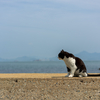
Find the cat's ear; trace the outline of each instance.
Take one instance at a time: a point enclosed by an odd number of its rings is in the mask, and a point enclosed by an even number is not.
[[[64,52],[63,48],[61,52]]]

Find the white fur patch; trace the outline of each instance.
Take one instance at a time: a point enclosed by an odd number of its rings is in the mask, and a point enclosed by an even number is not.
[[[71,70],[68,77],[73,77],[77,68],[76,64],[75,66],[75,62],[76,62],[74,58],[70,57],[68,59],[65,55],[64,58],[65,59],[63,59],[67,67]]]
[[[63,59],[67,67],[71,69],[75,68],[76,69],[77,68],[75,64],[76,60],[75,62],[75,59],[70,57],[68,58],[64,56],[64,59]]]
[[[87,77],[88,76],[86,72],[81,74],[83,77]]]

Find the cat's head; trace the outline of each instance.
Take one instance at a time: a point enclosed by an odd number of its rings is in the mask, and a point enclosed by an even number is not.
[[[58,55],[58,59],[61,60],[63,60],[65,55],[64,54],[64,50],[62,50]]]

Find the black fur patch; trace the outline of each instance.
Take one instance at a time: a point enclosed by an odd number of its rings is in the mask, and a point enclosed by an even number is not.
[[[58,54],[58,57],[63,59],[65,55],[67,58],[71,57],[75,59],[75,56],[73,54],[66,52],[63,50]]]
[[[70,70],[67,66],[67,71],[70,72]]]

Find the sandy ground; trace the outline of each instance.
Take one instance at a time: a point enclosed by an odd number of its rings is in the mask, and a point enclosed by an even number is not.
[[[58,74],[28,74],[24,73],[26,74],[0,74],[0,100],[100,100],[100,77],[82,77],[84,78],[74,77],[73,78],[63,77],[67,74],[66,73]]]
[[[60,73],[62,74],[58,73],[19,73],[15,74],[16,73],[12,74],[0,74],[0,78],[46,78],[59,77],[63,77],[68,74],[66,73]]]
[[[66,78],[68,77],[64,77],[68,74],[66,73],[18,73],[14,74],[16,73],[12,73],[10,74],[0,74],[0,78]],[[96,74],[100,74],[98,73],[88,73],[90,74],[94,74],[95,75]],[[96,78],[96,77],[90,77],[92,78]],[[86,78],[91,78],[89,77],[85,77]],[[98,78],[100,77],[97,77],[97,79]],[[75,80],[75,77],[74,78]],[[76,76],[76,78],[77,78],[77,77]],[[71,78],[70,77],[70,79],[71,79]],[[73,79],[73,78],[72,77],[72,79]],[[83,77],[83,78],[84,78],[84,77]]]

